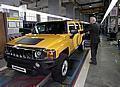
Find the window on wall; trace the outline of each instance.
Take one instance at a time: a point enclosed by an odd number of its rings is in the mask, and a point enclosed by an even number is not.
[[[9,10],[9,17],[16,17],[14,18],[19,17],[19,12],[14,10]]]
[[[41,22],[45,22],[48,21],[48,17],[45,15],[41,15],[40,18]]]
[[[27,12],[26,13],[26,21],[37,21],[37,15],[33,13]]]
[[[10,22],[8,22],[8,28],[16,28],[17,26],[16,22],[12,21]]]
[[[19,28],[20,24],[18,21],[9,21],[8,24],[8,28]]]

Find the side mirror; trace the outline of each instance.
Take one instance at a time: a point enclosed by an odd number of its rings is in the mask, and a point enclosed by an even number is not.
[[[78,33],[78,30],[77,30],[73,29],[75,30],[70,30],[71,35],[72,34],[74,34]]]

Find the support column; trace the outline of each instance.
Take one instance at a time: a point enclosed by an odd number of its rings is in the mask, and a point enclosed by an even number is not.
[[[80,14],[80,20],[83,21],[84,20],[84,16],[83,15],[85,14],[81,13]]]
[[[60,10],[61,4],[61,0],[48,0],[48,12],[49,14],[60,15]]]
[[[79,8],[76,8],[75,11],[75,19],[80,20],[80,12]]]
[[[89,22],[89,15],[85,14],[83,16],[83,21],[88,22]]]
[[[69,3],[67,4],[66,5],[66,17],[74,19],[75,17],[75,9],[73,3]]]
[[[108,21],[107,32],[108,34],[110,32],[111,20],[110,13],[108,16]]]
[[[117,5],[117,16],[115,17],[116,19],[115,27],[116,25],[115,30],[117,33],[118,31],[118,25],[119,13],[119,4],[120,0],[118,0]]]

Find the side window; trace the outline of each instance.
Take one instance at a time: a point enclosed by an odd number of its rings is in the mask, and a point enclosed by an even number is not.
[[[77,30],[81,29],[80,28],[79,24],[77,23],[75,23],[76,25]]]
[[[69,25],[69,29],[70,33],[74,35],[78,33],[78,29],[77,31],[76,26],[74,23],[70,23]]]
[[[75,26],[72,22],[70,25],[69,23],[69,30],[72,31],[70,30],[75,30]]]

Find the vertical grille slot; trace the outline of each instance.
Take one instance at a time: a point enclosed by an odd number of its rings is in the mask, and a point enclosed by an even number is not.
[[[26,49],[25,48],[24,53],[25,58],[30,59],[32,58],[32,50],[28,50]]]

